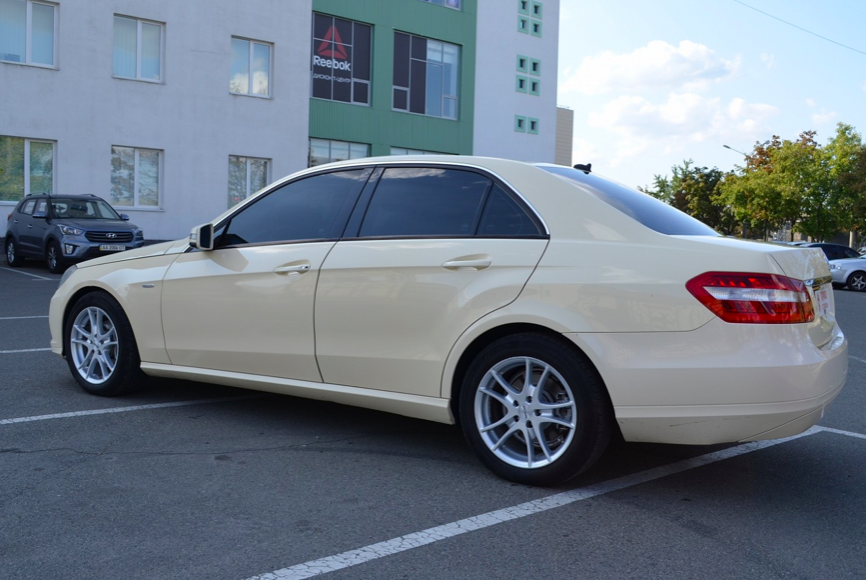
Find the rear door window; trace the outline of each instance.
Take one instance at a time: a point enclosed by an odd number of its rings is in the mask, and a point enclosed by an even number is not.
[[[416,167],[392,167],[385,170],[369,204],[360,231],[361,237],[466,237],[474,235],[480,218],[486,194],[492,185],[491,180],[479,173],[448,168]]]

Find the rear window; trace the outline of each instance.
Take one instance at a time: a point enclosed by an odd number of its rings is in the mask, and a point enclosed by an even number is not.
[[[662,234],[673,235],[687,235],[720,236],[717,232],[702,222],[651,196],[625,187],[616,183],[585,172],[562,166],[543,166],[538,167],[568,181],[580,185],[596,197],[647,227]]]

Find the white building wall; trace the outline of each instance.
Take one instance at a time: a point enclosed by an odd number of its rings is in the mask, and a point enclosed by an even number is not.
[[[285,0],[211,0],[194,2],[173,0],[55,0],[59,12],[57,69],[49,69],[0,62],[0,135],[55,141],[55,194],[95,194],[110,200],[111,146],[116,145],[163,150],[160,209],[122,208],[150,239],[171,239],[186,236],[192,226],[211,220],[228,207],[228,157],[238,155],[271,159],[270,178],[275,179],[307,166],[311,0],[292,0],[292,10],[285,10]],[[113,16],[117,14],[165,23],[164,79],[161,84],[113,78]],[[232,35],[273,43],[270,99],[229,94],[230,49]],[[0,201],[3,218],[13,204]],[[5,233],[6,219],[1,219],[0,233]]]
[[[518,31],[518,18],[527,16],[518,12],[518,0],[478,0],[476,78],[475,83],[474,154],[540,162],[553,162],[555,157],[557,74],[558,64],[559,0],[544,0],[538,3],[542,4],[541,37]],[[536,96],[516,91],[516,78],[518,74],[540,80],[540,95]],[[541,61],[541,73],[539,77],[517,71],[518,54]],[[515,131],[515,119],[517,115],[539,119],[539,131],[537,135]]]

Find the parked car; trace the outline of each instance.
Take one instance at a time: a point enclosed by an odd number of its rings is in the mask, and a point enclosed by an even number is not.
[[[848,258],[857,258],[860,254],[855,250],[849,247],[840,244],[812,242],[810,243],[802,244],[801,247],[811,247],[820,248],[825,254],[828,260],[834,260]]]
[[[830,260],[830,269],[834,285],[840,287],[847,287],[852,290],[860,292],[866,291],[866,256],[858,256],[860,257],[834,260]]]
[[[44,195],[29,195],[22,199],[8,216],[5,243],[5,250],[8,264],[13,267],[20,266],[27,257],[45,261],[50,272],[57,273],[63,271],[68,265],[95,257],[141,247],[144,243],[143,230],[130,222],[127,214],[119,214],[104,200],[94,195]]]
[[[173,377],[308,397],[458,425],[485,466],[508,480],[537,485],[557,484],[586,470],[601,454],[615,430],[628,441],[704,444],[780,438],[812,427],[841,389],[847,373],[847,341],[835,320],[829,267],[821,251],[731,239],[664,203],[590,173],[560,166],[461,156],[413,156],[354,160],[310,168],[279,181],[207,224],[193,228],[190,238],[91,260],[67,271],[50,305],[51,349],[66,358],[75,380],[90,394],[118,395],[140,387],[146,375]]]

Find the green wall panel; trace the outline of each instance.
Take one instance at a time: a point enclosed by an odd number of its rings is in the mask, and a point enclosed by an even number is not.
[[[373,43],[371,93],[372,99],[369,107],[319,99],[310,99],[310,137],[370,143],[372,155],[389,155],[391,146],[460,154],[471,154],[473,139],[474,93],[477,0],[464,0],[460,11],[417,0],[313,0],[313,11],[373,25]],[[456,44],[461,47],[458,121],[391,110],[394,30]]]

